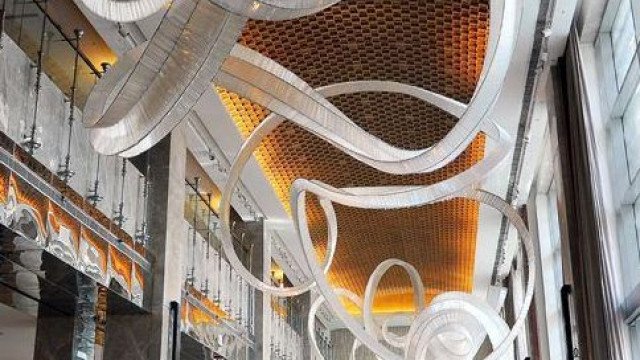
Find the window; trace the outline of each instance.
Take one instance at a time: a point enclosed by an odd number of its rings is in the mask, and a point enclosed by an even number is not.
[[[622,118],[622,122],[624,141],[626,152],[628,176],[630,181],[633,181],[638,174],[638,170],[640,170],[640,141],[637,140],[640,139],[640,87],[637,87],[635,92],[629,104],[626,109]]]
[[[630,0],[621,1],[612,26],[610,34],[612,45],[614,62],[614,66],[616,73],[616,78],[619,89],[624,79],[633,60],[636,46],[635,34],[631,9],[631,4]]]
[[[559,163],[558,152],[551,140],[549,129],[547,129],[544,139],[544,148],[535,183],[532,189],[535,193],[535,198],[532,202],[530,211],[534,211],[536,220],[535,227],[532,223],[537,241],[538,259],[542,272],[538,285],[544,300],[536,303],[536,312],[539,319],[538,324],[540,333],[543,339],[542,331],[546,333],[546,346],[540,349],[541,358],[550,359],[567,359],[567,343],[565,337],[565,320],[563,315],[561,289],[565,283],[563,264],[560,218],[558,210],[559,191],[557,182],[560,181],[555,171],[556,167]],[[578,342],[574,341],[574,348],[578,346]]]
[[[623,291],[626,297],[640,284],[640,126],[640,67],[638,57],[638,25],[637,12],[640,8],[640,0],[610,1],[607,6],[599,34],[595,44],[596,63],[600,93],[601,113],[608,137],[607,148],[608,171],[610,175],[611,185],[610,192],[615,208],[615,223],[616,239],[619,249]],[[640,354],[640,327],[629,327],[634,354]]]

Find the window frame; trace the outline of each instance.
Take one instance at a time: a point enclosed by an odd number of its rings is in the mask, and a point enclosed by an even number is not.
[[[606,155],[607,165],[610,175],[610,183],[615,213],[616,240],[619,251],[619,258],[622,276],[621,292],[629,304],[628,298],[640,290],[640,148],[632,141],[640,136],[640,0],[612,0],[607,3],[599,32],[593,45],[601,114],[600,120],[607,133]],[[612,30],[620,9],[626,3],[630,4],[629,11],[632,19],[635,47],[633,51],[631,63],[622,77],[619,72],[616,67],[615,51],[612,36]],[[640,353],[640,325],[627,320],[632,340],[633,353]],[[640,305],[632,309],[626,308],[622,314],[625,318],[631,313],[640,311]]]

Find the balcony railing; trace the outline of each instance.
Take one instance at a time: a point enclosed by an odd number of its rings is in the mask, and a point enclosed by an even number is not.
[[[186,182],[187,196],[185,202],[184,238],[187,248],[183,271],[184,277],[184,295],[183,305],[187,307],[183,320],[183,330],[222,355],[226,354],[232,348],[237,350],[238,344],[242,344],[245,350],[252,345],[255,326],[254,304],[255,292],[233,269],[223,254],[218,236],[219,220],[211,205],[211,198],[199,191],[197,182]],[[248,258],[250,247],[240,245],[240,239],[235,239],[240,249],[247,249],[243,257]]]
[[[2,95],[0,101],[4,101],[5,126],[0,118],[0,130],[21,146],[27,154],[46,167],[77,194],[91,204],[117,226],[112,226],[118,237],[130,239],[138,246],[147,247],[149,240],[146,223],[148,185],[145,175],[128,161],[95,153],[91,148],[88,134],[80,121],[84,103],[93,86],[107,68],[107,64],[115,60],[115,56],[71,0],[0,0],[0,13],[4,72],[10,74],[0,81]]]

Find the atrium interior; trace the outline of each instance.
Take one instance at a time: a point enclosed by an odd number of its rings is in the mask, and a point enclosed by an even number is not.
[[[240,360],[589,359],[640,360],[640,143],[640,4],[640,0],[0,0],[0,360]]]

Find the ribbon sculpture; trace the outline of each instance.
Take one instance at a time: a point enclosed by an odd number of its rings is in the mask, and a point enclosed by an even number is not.
[[[506,156],[512,144],[507,132],[488,118],[502,88],[514,49],[524,0],[491,0],[489,45],[482,74],[472,100],[465,104],[418,87],[390,81],[354,81],[313,89],[294,74],[269,58],[236,43],[247,19],[281,20],[310,15],[334,4],[340,0],[182,0],[168,6],[157,30],[148,42],[129,51],[95,86],[87,102],[83,121],[90,130],[92,145],[101,153],[133,156],[148,149],[170,132],[184,117],[212,82],[267,108],[272,112],[246,140],[232,164],[220,203],[221,235],[222,246],[231,265],[253,287],[274,296],[293,296],[315,289],[320,295],[311,308],[308,329],[316,356],[322,357],[315,341],[314,324],[316,311],[325,303],[356,337],[351,358],[359,346],[365,345],[381,359],[472,359],[487,335],[494,350],[486,359],[497,359],[508,353],[523,324],[533,296],[535,266],[531,240],[525,224],[513,208],[498,197],[478,189],[479,185]],[[520,311],[511,330],[498,313],[498,309],[483,299],[462,292],[448,292],[438,295],[428,306],[423,302],[424,286],[415,267],[396,258],[382,262],[368,280],[364,300],[346,290],[332,288],[325,275],[330,268],[337,245],[338,227],[333,204],[370,209],[393,209],[422,206],[454,198],[472,199],[494,208],[505,216],[517,230],[526,255],[528,272],[526,291]],[[291,206],[293,218],[306,259],[303,265],[312,276],[307,282],[288,288],[275,287],[253,276],[243,265],[234,251],[229,224],[230,200],[243,168],[263,139],[286,119],[293,122],[358,160],[381,171],[394,174],[411,174],[431,172],[448,164],[462,152],[481,131],[494,142],[493,150],[482,160],[462,173],[434,185],[338,189],[318,181],[298,179],[291,186]],[[389,92],[409,95],[456,116],[459,120],[451,131],[433,147],[419,150],[406,150],[392,146],[362,129],[326,99],[334,96],[360,92]],[[398,336],[389,331],[389,321],[379,324],[372,315],[372,303],[380,279],[392,266],[400,266],[410,274],[417,309],[407,336]],[[103,17],[116,21],[136,20],[160,10],[166,3],[162,0],[82,0],[88,8]],[[328,223],[328,250],[322,263],[318,265],[305,214],[306,194],[312,194],[319,199]],[[364,325],[347,313],[339,300],[343,296],[363,309]],[[401,349],[402,357],[389,348]]]

